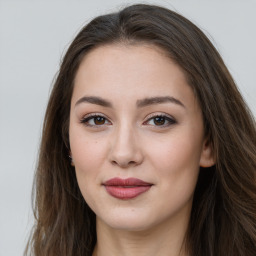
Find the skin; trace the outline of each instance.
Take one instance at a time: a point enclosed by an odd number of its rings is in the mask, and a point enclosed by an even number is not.
[[[97,244],[93,255],[134,255],[168,255],[172,256],[187,255],[184,249],[184,239],[189,220],[194,191],[198,176],[200,166],[207,167],[214,164],[211,147],[204,136],[202,114],[194,95],[184,76],[183,70],[171,60],[157,47],[146,45],[130,45],[114,44],[96,48],[87,54],[81,63],[75,78],[75,84],[71,102],[70,121],[70,140],[71,152],[79,186],[84,198],[96,215],[97,223]],[[115,177],[125,178],[134,177],[153,184],[148,191],[130,200],[123,200],[112,197],[102,184],[106,181]],[[175,100],[141,106],[137,106],[138,101],[146,98],[168,96]],[[108,107],[80,99],[86,96],[100,97],[113,105]],[[93,113],[103,117],[98,121],[93,117],[88,121],[88,115]],[[160,115],[166,115],[160,123],[155,117]]]

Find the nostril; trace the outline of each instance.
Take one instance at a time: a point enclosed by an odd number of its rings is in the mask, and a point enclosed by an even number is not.
[[[117,162],[116,161],[112,161],[110,162],[114,165],[117,165]]]
[[[113,160],[112,163],[113,165],[117,165],[123,168],[125,168],[131,166],[136,165],[136,161],[128,161],[130,162],[124,161],[117,161]]]

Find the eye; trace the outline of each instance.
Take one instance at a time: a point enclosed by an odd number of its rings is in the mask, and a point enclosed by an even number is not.
[[[111,122],[107,120],[108,119],[103,116],[98,114],[92,114],[85,116],[80,122],[86,125],[87,126],[92,126],[90,127],[96,126],[100,126],[107,125],[111,124]]]
[[[170,116],[169,116],[162,114],[157,114],[159,115],[155,115],[148,119],[144,124],[148,124],[152,126],[157,126],[163,128],[161,127],[166,127],[177,123],[175,119]]]

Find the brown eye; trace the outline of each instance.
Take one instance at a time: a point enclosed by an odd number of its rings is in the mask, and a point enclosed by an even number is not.
[[[97,125],[103,125],[105,122],[105,118],[100,116],[96,116],[98,117],[94,117],[94,123]]]
[[[92,115],[87,117],[86,117],[81,120],[80,122],[86,125],[87,126],[93,127],[94,125],[94,127],[99,126],[108,125],[112,123],[105,118],[105,117],[98,115]]]
[[[160,117],[155,117],[154,120],[154,124],[158,126],[159,125],[164,125],[165,123],[165,117],[159,116]]]
[[[164,115],[156,115],[147,120],[144,124],[148,124],[148,125],[157,127],[162,128],[170,126],[176,124],[176,120],[170,116]]]

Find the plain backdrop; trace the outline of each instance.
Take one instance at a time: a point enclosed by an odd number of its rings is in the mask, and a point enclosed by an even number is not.
[[[33,216],[31,208],[31,195],[33,176],[36,163],[43,117],[54,76],[58,70],[60,61],[72,39],[81,28],[95,16],[109,12],[115,11],[131,3],[142,3],[141,1],[101,0],[64,0],[60,1],[40,0],[0,0],[0,256],[15,256],[22,255],[33,221]],[[164,1],[155,1],[143,1],[143,3],[152,3],[161,5],[177,11],[191,20],[205,32],[220,52],[255,116],[256,107],[256,0],[176,0]]]

